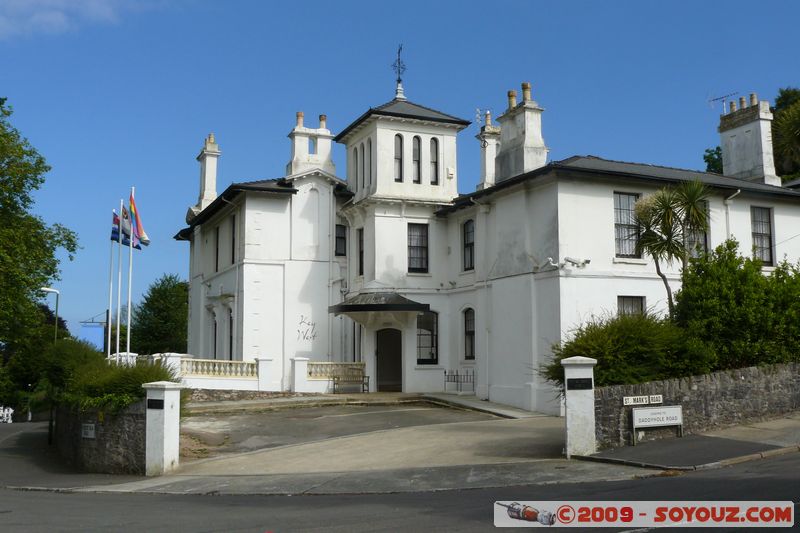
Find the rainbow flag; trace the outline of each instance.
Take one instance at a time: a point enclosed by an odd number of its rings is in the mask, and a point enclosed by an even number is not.
[[[150,244],[150,240],[143,227],[141,221],[138,210],[135,203],[133,189],[130,196],[130,210],[133,222],[133,230],[134,242],[141,242],[142,245],[147,246]]]
[[[120,229],[121,221],[115,210],[112,210],[112,223],[111,236],[110,240],[117,242],[119,242],[120,238]],[[130,240],[128,234],[129,233],[123,225],[123,230],[122,245],[126,246],[130,246]],[[142,249],[138,242],[135,242],[134,247],[136,249]],[[123,216],[126,214],[124,212]]]

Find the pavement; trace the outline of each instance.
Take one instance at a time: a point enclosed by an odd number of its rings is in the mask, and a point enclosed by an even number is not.
[[[691,470],[714,468],[800,450],[800,412],[780,418],[707,433],[607,450],[581,460],[563,459],[563,419],[504,406],[459,394],[379,394],[325,395],[189,404],[183,426],[201,436],[223,426],[227,438],[219,439],[220,451],[215,457],[182,461],[180,469],[172,474],[154,478],[77,473],[63,466],[46,445],[46,423],[0,425],[0,487],[87,492],[134,492],[176,494],[348,494],[432,491],[525,485],[619,480],[673,474],[662,470]]]

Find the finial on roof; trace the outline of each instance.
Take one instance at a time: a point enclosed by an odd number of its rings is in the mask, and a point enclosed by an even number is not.
[[[401,58],[401,53],[403,48],[403,44],[400,44],[397,51],[397,57],[396,61],[392,65],[392,67],[395,72],[397,76],[396,81],[396,90],[395,99],[404,100],[406,99],[402,83],[402,75],[405,71],[406,67]]]

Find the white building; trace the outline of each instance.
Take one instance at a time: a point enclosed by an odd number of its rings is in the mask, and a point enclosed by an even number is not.
[[[536,411],[558,413],[557,393],[540,379],[536,370],[550,358],[552,345],[584,321],[601,314],[665,308],[665,291],[649,259],[636,256],[634,238],[628,230],[635,200],[678,181],[699,179],[711,187],[709,232],[699,238],[708,249],[735,235],[744,251],[754,247],[768,266],[786,256],[795,261],[800,255],[800,239],[793,239],[800,216],[800,193],[780,186],[772,164],[769,105],[752,97],[720,118],[725,175],[579,156],[548,163],[542,132],[542,109],[531,97],[530,84],[522,84],[522,102],[509,90],[507,108],[494,125],[489,114],[477,137],[482,155],[481,182],[476,192],[458,196],[457,135],[469,122],[407,101],[400,85],[393,101],[368,110],[334,138],[321,115],[318,129],[305,127],[301,112],[291,133],[292,151],[284,179],[235,183],[216,196],[216,162],[221,153],[211,134],[197,159],[201,164],[199,201],[187,214],[188,226],[175,237],[191,243],[189,352],[195,357],[231,360],[273,359],[276,391],[291,388],[291,358],[302,356],[314,361],[364,361],[372,390],[443,391],[443,371],[474,372],[477,397]],[[347,155],[346,180],[337,176],[331,157],[332,141],[343,144]],[[678,288],[677,267],[668,274]]]

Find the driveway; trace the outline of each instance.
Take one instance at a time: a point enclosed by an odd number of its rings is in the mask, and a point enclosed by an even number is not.
[[[449,408],[423,403],[416,404],[359,406],[347,405],[302,408],[243,414],[208,414],[183,418],[181,424],[181,437],[182,455],[184,460],[315,442],[335,438],[403,428],[446,424],[498,420],[502,420],[494,415],[479,412]]]

